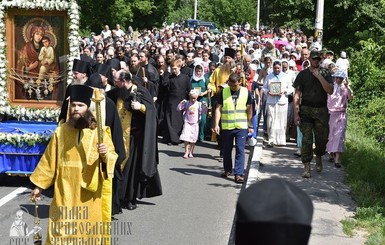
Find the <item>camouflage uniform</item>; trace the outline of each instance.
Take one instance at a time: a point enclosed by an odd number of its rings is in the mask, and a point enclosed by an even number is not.
[[[321,156],[325,154],[326,149],[326,145],[328,141],[329,125],[328,127],[329,117],[327,107],[323,107],[317,108],[318,107],[301,106],[300,111],[300,118],[301,122],[300,125],[300,129],[303,135],[302,144],[301,155],[301,159],[303,163],[307,163],[312,161],[313,155],[313,133],[314,131],[315,143],[316,147],[314,151],[317,156]]]
[[[316,148],[314,151],[317,156],[324,156],[326,149],[326,145],[328,141],[328,136],[329,128],[328,124],[329,120],[329,116],[326,101],[327,103],[327,94],[322,87],[319,81],[311,73],[308,69],[307,69],[300,72],[293,85],[297,89],[299,89],[302,93],[300,109],[300,129],[303,135],[301,154],[301,159],[303,163],[310,163],[313,157],[313,138],[314,136]],[[322,68],[320,72],[329,83],[332,83],[332,77]]]

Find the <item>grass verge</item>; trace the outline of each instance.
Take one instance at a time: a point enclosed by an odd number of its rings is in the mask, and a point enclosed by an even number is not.
[[[385,147],[376,143],[377,142],[366,135],[362,127],[363,123],[359,118],[353,115],[349,119],[348,128],[346,138],[346,151],[343,155],[343,160],[346,172],[348,186],[352,187],[353,197],[358,206],[354,217],[346,219],[342,221],[343,227],[345,234],[352,236],[355,231],[363,229],[369,233],[368,238],[365,244],[370,245],[374,245],[385,244],[385,152]]]

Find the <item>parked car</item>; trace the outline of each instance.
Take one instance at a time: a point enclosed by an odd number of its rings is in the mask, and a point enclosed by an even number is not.
[[[209,29],[209,31],[214,33],[216,34],[221,32],[217,29],[217,28],[214,22],[198,20],[192,19],[190,19],[185,21],[184,26],[186,28],[198,28],[202,26],[210,28]]]

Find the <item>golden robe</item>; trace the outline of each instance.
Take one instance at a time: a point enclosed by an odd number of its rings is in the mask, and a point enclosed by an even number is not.
[[[218,94],[220,90],[220,88],[219,87],[225,83],[228,79],[231,73],[231,71],[229,72],[224,71],[223,72],[222,67],[217,67],[219,68],[216,68],[210,77],[208,86],[207,88],[212,90],[212,96],[214,96]]]
[[[49,213],[48,234],[45,244],[61,244],[65,245],[78,244],[109,244],[111,226],[103,212],[102,195],[112,195],[103,191],[103,181],[111,181],[117,156],[112,141],[109,127],[103,127],[104,141],[108,146],[108,152],[102,160],[106,165],[102,173],[99,157],[96,146],[97,144],[97,129],[87,129],[79,130],[66,123],[60,125],[55,131],[42,157],[30,178],[35,185],[45,190],[54,184],[54,194]],[[96,177],[97,188],[93,191],[84,188],[95,182]],[[96,170],[99,174],[91,174]]]

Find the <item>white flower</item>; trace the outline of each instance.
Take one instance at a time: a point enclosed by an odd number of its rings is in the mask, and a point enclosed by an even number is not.
[[[8,115],[20,118],[23,120],[36,120],[40,121],[45,120],[56,120],[60,112],[59,109],[48,108],[43,110],[31,108],[19,107],[13,107],[9,104],[6,84],[8,64],[5,53],[6,46],[5,33],[5,24],[4,19],[6,14],[5,9],[12,8],[20,8],[33,9],[40,8],[44,10],[49,10],[53,9],[60,10],[67,10],[69,30],[68,36],[70,51],[70,53],[67,58],[67,84],[71,83],[72,74],[71,67],[74,59],[79,56],[79,48],[78,50],[79,43],[77,39],[79,27],[79,7],[76,2],[71,0],[67,1],[53,0],[9,0],[0,2],[0,115]],[[31,135],[27,138],[30,139]]]
[[[26,111],[26,110],[23,106],[20,110],[20,114],[23,115],[25,115]]]
[[[31,119],[31,111],[29,110],[27,110],[25,114],[25,116],[29,119]]]
[[[16,111],[15,112],[16,115],[20,115],[20,107],[17,107]]]
[[[71,24],[69,27],[70,30],[74,30],[78,29],[78,26],[75,24]]]
[[[17,143],[20,143],[21,141],[21,135],[20,134],[16,134],[15,137]]]

